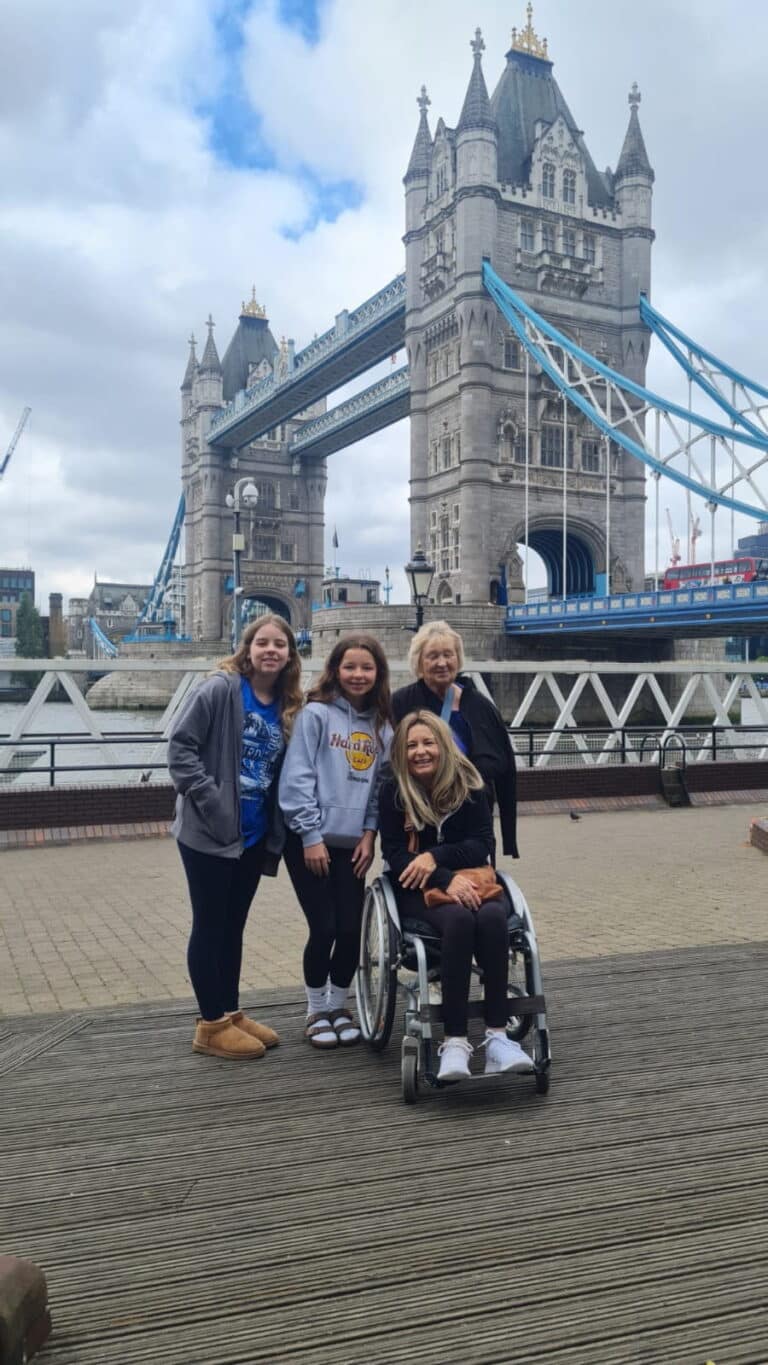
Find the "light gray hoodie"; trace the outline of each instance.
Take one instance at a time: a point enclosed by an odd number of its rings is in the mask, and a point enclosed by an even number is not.
[[[372,711],[357,712],[344,697],[339,697],[331,702],[309,702],[297,716],[281,773],[278,800],[288,827],[300,836],[304,848],[323,842],[335,847],[355,847],[364,830],[376,830],[378,825],[378,797],[383,765],[388,757],[393,731],[387,723],[376,736],[375,717]]]

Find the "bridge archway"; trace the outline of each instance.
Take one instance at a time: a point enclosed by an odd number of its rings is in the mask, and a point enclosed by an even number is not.
[[[604,547],[597,542],[593,529],[577,523],[567,528],[565,540],[565,596],[575,596],[594,593],[596,589],[596,578],[602,567],[604,556]],[[562,524],[553,522],[535,524],[529,527],[528,541],[530,548],[538,554],[546,567],[548,594],[554,597],[563,597],[563,537]]]
[[[280,616],[290,624],[292,624],[290,608],[281,597],[271,594],[251,594],[243,596],[241,607],[241,616],[243,627],[259,617],[270,613]]]

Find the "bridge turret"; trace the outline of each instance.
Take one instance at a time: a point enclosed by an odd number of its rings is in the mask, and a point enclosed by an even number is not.
[[[207,321],[208,335],[204,351],[192,384],[192,398],[197,407],[210,407],[221,408],[223,401],[223,380],[222,369],[213,335],[214,322],[210,313]]]
[[[652,189],[655,177],[647,154],[638,115],[641,94],[635,82],[629,92],[630,118],[621,153],[614,177],[614,191],[622,228],[621,302],[625,309],[637,310],[641,293],[650,296],[651,274],[651,249],[655,234],[652,228]],[[644,382],[645,363],[647,356],[647,332],[640,326],[639,315],[637,325],[627,337],[624,358],[625,372],[640,383]]]
[[[182,420],[188,416],[190,411],[192,386],[198,370],[198,363],[196,355],[196,340],[193,332],[189,337],[190,353],[181,386],[182,402]]]
[[[473,68],[456,131],[456,145],[457,189],[470,185],[496,185],[498,178],[498,128],[492,112],[482,67],[482,53],[486,47],[478,27],[470,45],[473,52]]]

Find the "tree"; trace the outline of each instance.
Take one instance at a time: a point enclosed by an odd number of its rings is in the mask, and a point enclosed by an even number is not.
[[[40,615],[29,594],[24,593],[16,613],[16,641],[15,652],[17,657],[26,658],[40,658],[45,656],[43,628]],[[34,688],[40,680],[41,674],[17,673],[14,680],[17,685]]]

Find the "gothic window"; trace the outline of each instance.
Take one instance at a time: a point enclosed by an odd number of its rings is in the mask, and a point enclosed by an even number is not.
[[[439,568],[441,572],[449,572],[451,568],[451,535],[447,513],[442,513],[440,519],[440,524],[439,541],[440,545],[439,560]]]
[[[293,562],[295,558],[295,546],[293,542],[281,542],[281,560],[284,562]]]
[[[436,176],[436,195],[439,197],[447,190],[447,168],[443,165],[437,169]],[[437,249],[443,249],[441,247]]]
[[[274,482],[270,480],[263,479],[256,482],[259,496],[257,506],[258,513],[267,514],[275,511],[278,504],[277,492]]]
[[[575,205],[576,199],[576,171],[567,168],[563,173],[563,201],[567,204]]]
[[[568,228],[563,229],[563,255],[574,257],[576,253],[576,234],[574,229]]]
[[[454,528],[452,532],[452,543],[451,547],[452,553],[452,570],[458,570],[460,566],[460,536],[458,528]]]
[[[276,558],[276,542],[275,537],[260,534],[256,534],[253,543],[254,548],[253,557],[257,560],[263,560],[274,561]]]
[[[535,250],[535,222],[531,219],[526,217],[521,221],[520,238],[520,242],[522,250],[532,252]]]
[[[452,443],[450,434],[446,433],[442,439],[442,468],[447,469],[451,467],[452,461]]]
[[[555,199],[555,166],[549,162],[544,162],[542,170],[542,194],[545,199]]]
[[[454,503],[452,509],[452,516],[454,524],[458,524],[460,520],[460,504]]]
[[[506,370],[512,370],[519,371],[521,368],[520,345],[518,340],[513,337],[506,337],[504,340],[504,351],[503,368]]]
[[[584,259],[591,264],[595,264],[596,260],[596,241],[594,235],[589,233],[585,233],[583,241],[584,247]]]
[[[289,510],[295,511],[299,510],[300,504],[299,492],[297,488],[291,488],[289,495]]]
[[[430,443],[429,456],[429,474],[435,474],[438,470],[438,442],[434,440]]]
[[[438,253],[443,253],[445,248],[445,235],[444,228],[440,227],[435,234],[435,251]]]
[[[542,225],[542,249],[545,251],[554,252],[556,248],[555,241],[555,228],[553,224],[547,223]]]
[[[543,423],[541,430],[541,465],[547,467],[562,468],[563,460],[563,433],[562,426],[558,424]]]
[[[521,430],[516,435],[513,446],[513,456],[515,463],[525,464],[526,460],[526,453],[525,432]]]
[[[598,439],[588,438],[581,441],[581,468],[586,472],[599,472],[600,468],[600,443]]]

